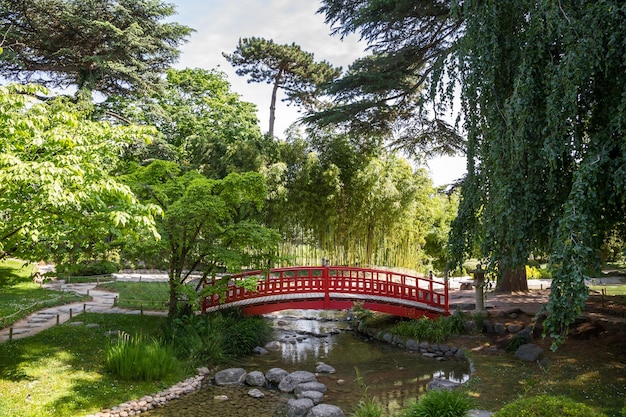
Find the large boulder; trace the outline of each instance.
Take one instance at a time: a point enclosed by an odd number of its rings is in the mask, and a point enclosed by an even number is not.
[[[544,352],[542,348],[536,345],[531,343],[527,343],[520,346],[515,353],[516,357],[524,361],[535,362],[540,359]]]
[[[288,393],[294,391],[295,387],[300,384],[308,382],[316,382],[316,377],[313,373],[306,371],[296,371],[289,374],[282,379],[278,385],[278,389],[282,392]]]
[[[297,396],[300,393],[306,391],[317,391],[323,393],[327,392],[327,387],[323,383],[317,382],[306,382],[308,383],[303,383],[296,386],[294,390],[294,394]]]
[[[287,404],[287,417],[302,417],[306,416],[308,412],[312,409],[314,405],[312,400],[308,398],[304,398],[300,399],[290,399]]]
[[[313,407],[309,412],[308,417],[345,417],[343,411],[338,407],[333,405],[325,404],[320,404]]]
[[[288,375],[289,375],[289,372],[281,368],[271,368],[266,372],[265,376],[268,382],[272,384],[279,384],[282,380],[284,378]]]
[[[223,370],[219,371],[214,375],[215,384],[219,386],[229,385],[233,385],[242,384],[246,377],[247,373],[243,368],[230,368]]]
[[[308,398],[312,400],[314,404],[318,404],[322,402],[323,400],[324,394],[318,391],[303,391],[296,395],[296,398],[300,399],[303,398]]]
[[[266,378],[264,374],[262,372],[258,371],[252,371],[246,375],[245,380],[246,384],[252,386],[264,387],[266,384]]]

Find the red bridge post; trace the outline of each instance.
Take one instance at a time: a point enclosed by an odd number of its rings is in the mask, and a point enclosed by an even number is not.
[[[324,284],[324,292],[325,296],[324,301],[324,308],[326,309],[330,309],[330,284],[329,269],[328,265],[324,264],[322,268],[322,277]]]

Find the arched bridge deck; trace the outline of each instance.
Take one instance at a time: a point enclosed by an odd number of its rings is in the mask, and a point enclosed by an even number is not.
[[[204,300],[203,313],[225,308],[240,307],[245,314],[255,315],[290,309],[350,309],[356,301],[363,304],[363,308],[371,310],[411,318],[426,316],[433,317],[449,314],[448,289],[444,282],[424,277],[419,277],[386,270],[335,266],[321,266],[317,267],[293,267],[272,269],[268,272],[260,271],[252,271],[232,276],[225,295],[214,295]],[[243,280],[254,276],[260,277],[255,291],[246,290],[242,285]]]

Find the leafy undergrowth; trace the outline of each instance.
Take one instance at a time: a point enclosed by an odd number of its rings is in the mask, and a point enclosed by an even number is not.
[[[45,416],[77,416],[89,414],[126,401],[157,392],[184,379],[194,372],[181,366],[174,369],[161,379],[154,382],[121,380],[105,370],[105,352],[112,338],[104,332],[121,330],[131,335],[141,334],[147,337],[158,336],[166,318],[149,316],[85,313],[76,318],[83,325],[72,325],[66,324],[54,327],[31,337],[0,345],[0,416],[24,417]],[[95,323],[100,327],[86,327],[90,323]]]

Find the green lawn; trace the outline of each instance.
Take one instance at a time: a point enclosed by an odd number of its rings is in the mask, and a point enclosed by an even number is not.
[[[608,284],[606,285],[593,285],[589,286],[589,290],[596,291],[602,294],[602,290],[605,290],[605,295],[626,295],[626,284]]]
[[[124,308],[138,309],[143,308],[147,310],[167,310],[167,304],[169,300],[169,284],[166,282],[111,282],[101,284],[99,288],[104,288],[119,293],[117,306]]]
[[[31,337],[0,345],[0,416],[22,417],[47,416],[77,416],[92,413],[144,395],[153,394],[182,380],[195,373],[183,365],[179,366],[161,382],[121,381],[104,370],[104,351],[111,337],[104,334],[110,330],[121,330],[130,334],[157,335],[167,319],[163,317],[84,313],[74,319],[85,324],[76,326],[65,324],[51,328]],[[98,324],[96,328],[87,327],[88,322]]]
[[[41,288],[38,284],[34,283],[31,277],[33,266],[22,261],[10,259],[0,262],[0,328],[10,325],[31,313],[42,308],[65,304],[76,301],[80,301],[89,299],[89,297],[83,296],[79,296],[73,293],[60,293],[56,291]]]

